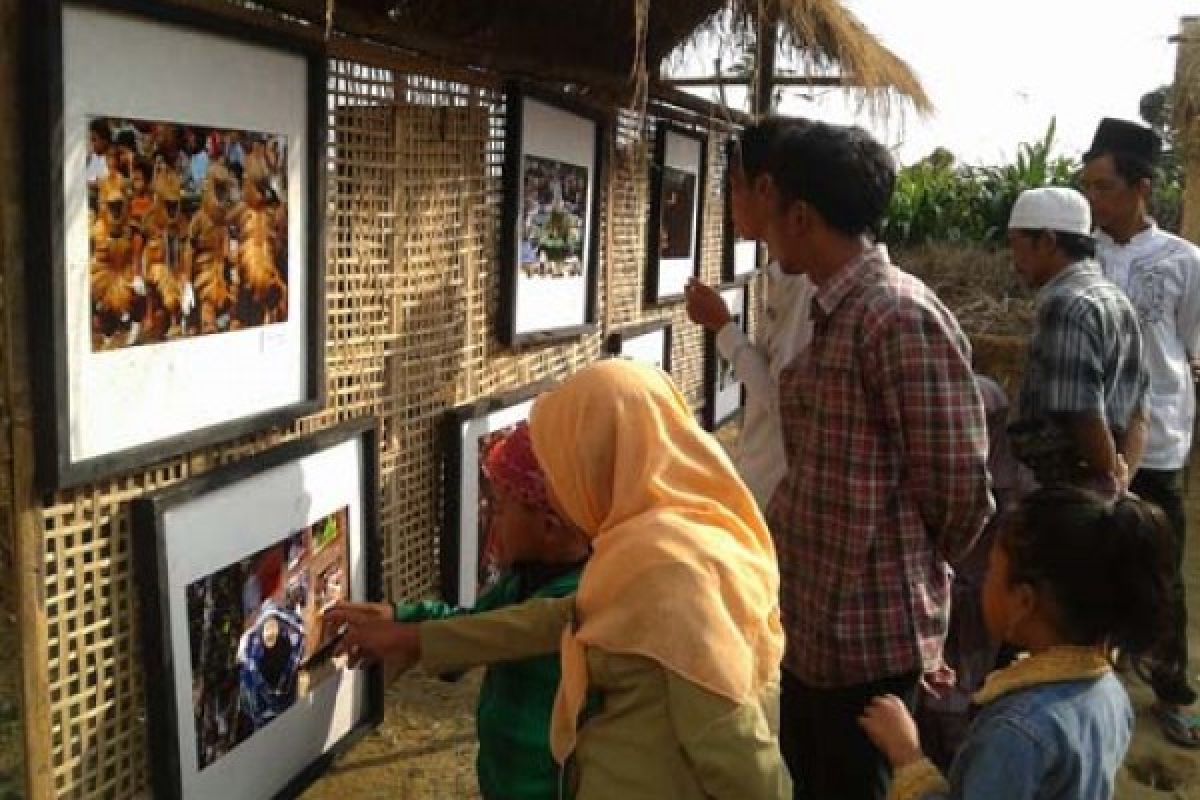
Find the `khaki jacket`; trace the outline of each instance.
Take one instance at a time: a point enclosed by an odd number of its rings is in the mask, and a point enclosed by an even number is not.
[[[588,648],[589,690],[601,695],[600,710],[583,722],[569,773],[576,800],[790,800],[793,790],[780,754],[774,727],[779,685],[770,685],[758,703],[740,704],[707,691],[643,657],[611,653]],[[564,627],[573,621],[573,597],[532,601],[479,615],[421,623],[422,666],[435,674],[469,667],[542,655],[557,650]]]

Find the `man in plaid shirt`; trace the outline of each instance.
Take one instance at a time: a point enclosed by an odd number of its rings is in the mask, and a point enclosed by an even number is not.
[[[1037,289],[1036,318],[1018,404],[1018,422],[1012,427],[1015,455],[1031,467],[1040,484],[1070,483],[1112,494],[1126,487],[1145,447],[1146,421],[1143,406],[1149,380],[1143,359],[1143,342],[1137,315],[1123,292],[1104,277],[1094,257],[1095,244],[1091,234],[1091,215],[1085,197],[1070,188],[1039,188],[1023,191],[1015,203],[1009,222],[1009,241],[1017,271],[1028,284]]]
[[[939,667],[949,612],[950,560],[970,549],[993,509],[988,487],[986,418],[971,370],[969,345],[953,316],[927,287],[889,262],[887,251],[866,237],[885,213],[896,171],[888,152],[862,129],[820,124],[780,137],[771,156],[766,191],[773,196],[766,240],[785,272],[806,274],[815,284],[812,343],[780,376],[780,404],[789,470],[769,505],[768,518],[780,560],[782,613],[787,636],[781,707],[781,746],[797,786],[796,797],[817,800],[883,799],[890,779],[886,760],[870,743],[856,721],[874,695],[895,694],[913,707],[921,674]]]

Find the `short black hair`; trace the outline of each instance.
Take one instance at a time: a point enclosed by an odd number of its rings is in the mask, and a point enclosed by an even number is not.
[[[147,158],[139,156],[134,159],[133,166],[133,171],[141,173],[147,185],[151,184],[153,180],[154,166],[152,162]]]
[[[117,135],[115,140],[117,145],[135,151],[137,150],[137,139],[135,133],[130,129],[126,128],[121,130]]]
[[[816,209],[828,225],[842,233],[853,236],[874,230],[886,211],[894,189],[896,168],[890,152],[861,127],[814,122],[807,125],[781,131],[776,143],[770,150],[767,168],[782,202],[788,205],[801,199]]]
[[[1149,180],[1153,182],[1155,171],[1153,164],[1146,159],[1135,154],[1123,151],[1113,150],[1099,150],[1090,152],[1083,157],[1085,165],[1108,154],[1112,157],[1116,174],[1124,180],[1127,185],[1132,186],[1143,180]]]
[[[1088,490],[1071,487],[1050,487],[1037,490],[1025,498],[1000,533],[998,544],[1008,557],[1010,584],[1027,583],[1051,599],[1058,632],[1075,645],[1107,645],[1120,647],[1135,655],[1152,649],[1170,629],[1171,525],[1159,508],[1128,493],[1113,503]]]
[[[112,139],[112,131],[107,121],[103,119],[94,119],[89,126],[90,132],[105,141],[111,143]]]
[[[1096,244],[1093,236],[1059,231],[1053,231],[1059,246],[1068,256],[1076,260],[1087,258],[1094,258],[1096,253]]]
[[[1029,229],[1019,228],[1015,230],[1033,239],[1043,235],[1052,235],[1058,248],[1074,260],[1095,257],[1096,249],[1095,240],[1093,236],[1048,229]]]
[[[811,125],[811,121],[803,118],[772,115],[757,120],[745,126],[737,136],[728,140],[725,146],[726,159],[728,164],[738,163],[744,175],[749,179],[754,180],[767,169],[771,150],[782,132],[788,130],[799,130]]]

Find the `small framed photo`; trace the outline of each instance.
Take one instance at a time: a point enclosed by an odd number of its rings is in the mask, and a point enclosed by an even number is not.
[[[707,148],[707,137],[681,128],[668,122],[660,122],[657,128],[655,153],[650,176],[650,204],[648,240],[648,266],[645,286],[646,299],[651,305],[682,301],[688,279],[699,275],[703,200],[705,189],[705,164]]]
[[[727,187],[725,194],[724,250],[722,264],[722,280],[727,283],[740,282],[748,279],[753,276],[759,267],[760,245],[757,241],[738,238],[734,229],[731,193]]]
[[[492,536],[495,502],[490,486],[483,473],[482,466],[491,447],[517,424],[527,419],[535,397],[550,386],[547,382],[478,401],[447,411],[442,427],[442,448],[444,463],[442,539],[442,583],[447,602],[460,606],[473,606],[480,595],[499,577],[501,568],[496,547],[497,543]]]
[[[382,585],[376,518],[378,437],[374,423],[355,422],[284,444],[259,456],[226,466],[134,502],[135,557],[141,597],[153,797],[174,800],[203,800],[216,797],[296,797],[328,768],[335,757],[383,719],[382,669],[350,670],[332,656],[338,632],[323,629],[321,612],[338,601],[381,601]]]
[[[599,114],[562,96],[551,98],[514,86],[507,93],[507,125],[502,244],[502,280],[498,338],[510,346],[568,338],[595,331],[600,201],[603,144],[606,128]]]
[[[663,319],[627,328],[611,333],[606,340],[606,351],[612,355],[649,364],[669,373],[671,369],[672,325]]]
[[[704,395],[703,423],[708,430],[715,430],[730,421],[743,407],[745,390],[731,363],[720,354],[717,348],[715,335],[707,332],[705,348]],[[719,292],[732,317],[734,324],[744,332],[749,331],[750,295],[748,282],[736,285],[720,287]]]
[[[28,156],[27,258],[34,388],[40,413],[35,418],[39,483],[46,491],[93,481],[227,439],[286,423],[320,408],[324,384],[323,149],[326,144],[326,58],[320,46],[166,4],[87,0],[47,0],[28,4],[28,71],[23,108]]]

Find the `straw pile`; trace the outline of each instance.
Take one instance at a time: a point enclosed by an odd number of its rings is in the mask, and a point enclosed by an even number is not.
[[[924,281],[956,315],[961,326],[969,334],[1009,335],[1026,336],[1031,329],[1033,320],[1032,294],[1020,284],[1007,251],[993,249],[978,245],[932,244],[893,252],[895,262]]]

